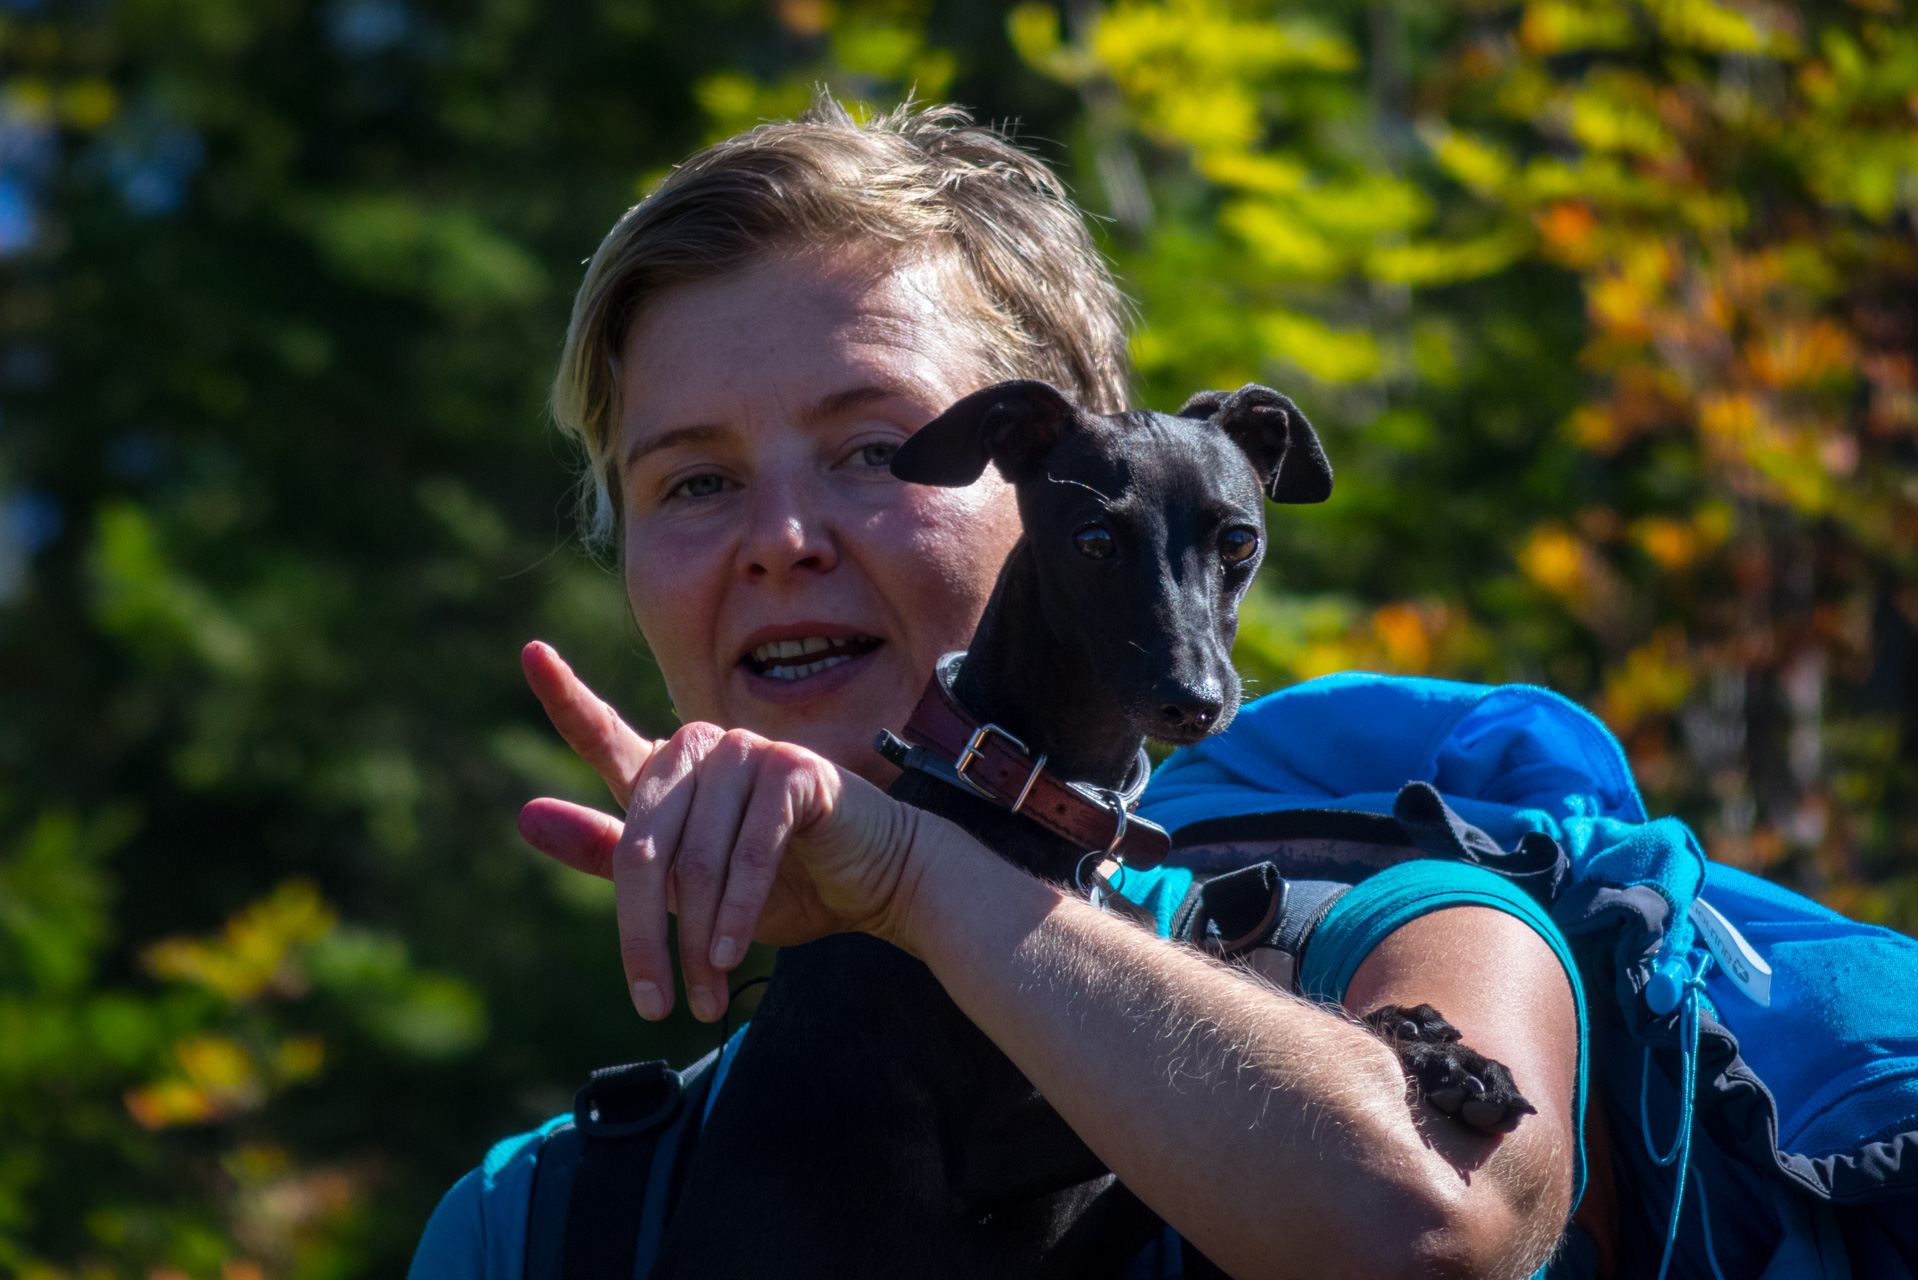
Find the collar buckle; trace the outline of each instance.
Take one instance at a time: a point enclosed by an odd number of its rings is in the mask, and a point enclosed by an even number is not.
[[[881,728],[874,743],[880,756],[902,769],[915,769],[1038,824],[1078,849],[1100,852],[1115,863],[1143,870],[1158,865],[1170,851],[1171,840],[1164,829],[1132,812],[1150,776],[1150,761],[1142,748],[1119,788],[1102,787],[1047,774],[1048,758],[996,723],[981,723],[961,705],[952,688],[965,653],[943,654],[926,689],[904,727],[902,737]]]
[[[983,745],[988,735],[996,735],[1014,749],[1019,756],[1029,758],[1031,754],[1024,742],[996,724],[989,723],[980,726],[974,730],[953,767],[957,777],[976,793],[989,800],[999,801],[996,794],[973,779],[967,772],[970,765],[984,755]],[[1044,769],[1048,756],[1042,752],[1032,767],[1024,784],[1010,807],[1010,812],[1018,813]]]

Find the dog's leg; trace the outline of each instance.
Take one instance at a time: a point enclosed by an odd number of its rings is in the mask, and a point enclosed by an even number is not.
[[[1384,1006],[1361,1020],[1396,1050],[1406,1075],[1422,1096],[1442,1112],[1485,1134],[1502,1134],[1514,1130],[1524,1115],[1535,1114],[1537,1109],[1519,1093],[1508,1068],[1463,1044],[1460,1034],[1429,1003],[1414,1007]]]

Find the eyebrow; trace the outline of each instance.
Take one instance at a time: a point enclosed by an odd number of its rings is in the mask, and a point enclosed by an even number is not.
[[[801,415],[801,423],[809,427],[879,400],[894,397],[909,397],[912,393],[902,388],[889,385],[873,384],[838,392],[823,398]]]
[[[624,468],[629,470],[642,458],[656,452],[684,445],[712,444],[726,435],[724,429],[715,425],[697,425],[673,429],[654,437],[636,442],[628,452],[624,461]]]
[[[801,428],[809,428],[873,402],[893,397],[910,398],[918,393],[902,386],[874,384],[832,393],[799,414]],[[629,450],[624,460],[624,468],[630,470],[640,459],[654,453],[680,446],[713,444],[729,434],[723,426],[707,424],[676,428],[637,442]]]

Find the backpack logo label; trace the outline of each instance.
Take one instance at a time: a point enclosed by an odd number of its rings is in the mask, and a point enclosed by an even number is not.
[[[1720,968],[1748,998],[1763,1007],[1770,1007],[1772,969],[1730,921],[1701,897],[1694,900],[1689,911],[1689,917]]]

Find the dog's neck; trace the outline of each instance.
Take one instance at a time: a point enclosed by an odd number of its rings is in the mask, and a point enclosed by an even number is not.
[[[1116,789],[1124,784],[1145,739],[1125,713],[1116,692],[1046,629],[1036,556],[1029,543],[1021,538],[1007,559],[954,683],[953,692],[963,706],[982,723],[994,723],[1024,741],[1034,754],[1046,753],[1048,771],[1055,776]]]

